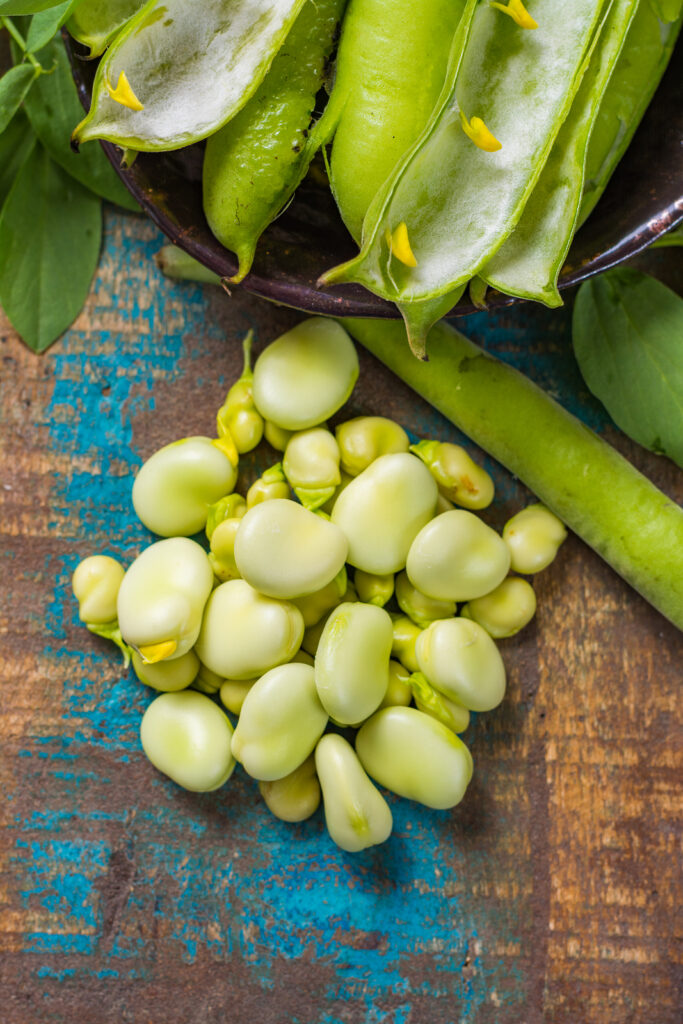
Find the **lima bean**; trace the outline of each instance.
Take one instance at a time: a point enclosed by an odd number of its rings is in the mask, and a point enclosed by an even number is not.
[[[195,792],[209,792],[221,787],[234,771],[235,761],[231,752],[232,726],[224,712],[209,698],[202,694],[189,690],[179,692],[162,694],[151,703],[143,716],[140,728],[141,742],[146,755],[155,767],[185,789]]]
[[[125,574],[123,566],[116,560],[109,556],[98,555],[88,557],[80,562],[72,576],[72,591],[79,604],[79,617],[84,623],[103,624],[113,622],[117,616],[117,598],[119,589]]]
[[[533,588],[527,581],[517,577],[508,577],[490,593],[467,603],[461,610],[461,615],[478,623],[495,639],[500,639],[513,636],[531,621],[536,611],[536,598]]]
[[[472,775],[473,765],[470,751],[454,732],[435,719],[414,708],[404,707],[390,707],[376,712],[359,730],[356,737],[356,751],[361,763],[368,774],[383,786],[404,797],[437,809],[450,809],[462,800]]]
[[[450,699],[472,711],[488,711],[498,706],[504,697],[506,682],[505,668],[499,651],[491,636],[477,623],[464,618],[453,618],[432,623],[419,637],[416,644],[416,654],[419,668],[433,687]]]
[[[330,836],[339,847],[347,852],[356,852],[381,843],[388,839],[393,827],[392,814],[385,800],[367,776],[352,746],[342,736],[330,733],[321,738],[315,749],[315,764],[323,798],[326,824]]]
[[[198,674],[200,665],[199,660],[193,650],[189,650],[183,655],[177,658],[150,664],[144,661],[137,651],[133,651],[131,661],[136,677],[144,684],[160,692],[173,692],[183,690],[192,684]]]
[[[506,577],[510,564],[510,554],[506,545],[499,535],[471,512],[458,509],[438,515],[420,531],[412,543],[407,559],[406,571],[410,581],[416,589],[429,597],[442,601],[463,601],[482,596],[496,587]]]
[[[312,754],[301,765],[288,775],[277,780],[259,782],[259,790],[268,808],[277,818],[289,822],[298,822],[308,819],[317,809],[320,803],[321,792],[315,768],[315,758]]]

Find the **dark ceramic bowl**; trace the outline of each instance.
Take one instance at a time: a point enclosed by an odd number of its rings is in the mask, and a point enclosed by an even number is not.
[[[683,218],[683,176],[681,172],[681,139],[683,135],[683,77],[680,73],[683,44],[679,42],[667,70],[630,146],[593,213],[575,237],[559,282],[562,290],[637,254]],[[239,287],[273,301],[308,312],[326,315],[397,318],[396,307],[354,284],[318,289],[315,281],[323,271],[351,257],[357,251],[340,218],[323,175],[311,174],[299,188],[292,204],[268,229],[260,241],[253,269]],[[221,277],[231,277],[238,267],[234,256],[212,236],[203,214],[201,184],[202,144],[166,154],[140,154],[130,170],[120,168],[120,150],[112,144],[103,143],[106,154],[129,191],[168,238]],[[83,105],[87,110],[96,63],[82,59],[85,51],[66,36],[75,79]],[[521,301],[490,291],[487,304],[494,306]],[[474,308],[464,298],[453,311],[453,316],[473,312]]]

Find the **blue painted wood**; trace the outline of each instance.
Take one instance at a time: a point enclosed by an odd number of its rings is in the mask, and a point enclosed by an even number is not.
[[[137,727],[151,694],[123,669],[114,650],[81,629],[70,592],[70,573],[85,554],[103,551],[129,561],[151,537],[134,517],[129,496],[136,468],[157,446],[185,434],[212,432],[213,413],[239,369],[239,341],[251,325],[263,345],[300,317],[236,292],[230,300],[216,289],[165,281],[151,260],[162,240],[148,222],[108,211],[103,259],[85,313],[41,362],[23,351],[5,329],[5,345],[18,375],[1,383],[2,408],[16,459],[3,462],[9,485],[3,542],[10,576],[4,662],[6,743],[3,889],[7,1022],[165,1022],[252,1020],[314,1024],[385,1021],[394,1024],[533,1024],[537,1021],[637,1021],[656,988],[661,1024],[675,1020],[675,1002],[666,967],[668,896],[620,897],[632,916],[611,929],[623,870],[636,889],[665,866],[667,844],[656,840],[672,737],[664,716],[674,687],[677,643],[673,631],[574,539],[553,568],[538,581],[538,624],[503,645],[511,691],[502,709],[477,719],[466,737],[475,757],[475,779],[461,807],[441,813],[389,797],[396,827],[389,843],[358,855],[344,854],[327,839],[321,814],[295,827],[274,819],[261,803],[256,786],[239,768],[226,788],[209,796],[185,793],[152,769],[141,753]],[[534,378],[592,426],[615,436],[604,412],[585,391],[570,353],[568,313],[522,307],[469,318],[462,329]],[[361,381],[349,409],[394,415],[415,435],[459,439],[460,434],[364,354]],[[612,654],[627,644],[631,692],[610,701],[595,683],[618,672],[586,655],[601,644]],[[488,460],[500,494],[490,520],[498,525],[529,497],[521,486]],[[624,715],[638,718],[651,751],[623,760]],[[653,802],[634,823],[633,795],[639,785]],[[656,642],[661,692],[652,694],[650,652]],[[597,616],[627,631],[605,637]],[[604,856],[617,863],[610,878],[603,874]],[[660,463],[662,484],[672,487],[670,470]],[[32,407],[9,403],[26,392]],[[268,462],[259,452],[252,473]]]

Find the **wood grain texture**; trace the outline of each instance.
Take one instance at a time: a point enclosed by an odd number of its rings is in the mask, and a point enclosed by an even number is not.
[[[213,412],[239,371],[240,338],[252,326],[262,345],[299,317],[246,296],[161,280],[150,258],[161,238],[144,219],[109,214],[102,263],[86,308],[67,335],[42,359],[26,352],[0,313],[0,529],[3,558],[0,618],[1,746],[0,763],[0,978],[4,1024],[122,1024],[181,1024],[255,1020],[278,1024],[677,1024],[680,1019],[675,927],[680,841],[680,726],[681,636],[575,538],[569,538],[555,564],[535,580],[539,609],[533,625],[501,645],[509,674],[509,694],[499,710],[477,717],[466,738],[475,759],[475,778],[464,802],[452,812],[436,812],[392,798],[395,832],[385,846],[351,857],[328,842],[321,817],[293,827],[270,818],[252,781],[240,772],[216,795],[186,794],[154,771],[141,754],[137,725],[151,694],[122,669],[116,653],[79,626],[68,578],[81,556],[101,550],[129,560],[150,537],[133,516],[129,493],[136,468],[155,448],[180,435],[211,431]],[[670,495],[681,498],[681,472],[621,437],[580,382],[569,348],[569,314],[522,307],[467,319],[464,330],[531,376],[611,440]],[[361,380],[347,411],[391,414],[415,434],[458,440],[458,433],[368,356],[361,354]],[[500,468],[488,462],[499,494],[488,520],[499,527],[530,495]],[[248,466],[245,481],[272,458],[264,448]]]

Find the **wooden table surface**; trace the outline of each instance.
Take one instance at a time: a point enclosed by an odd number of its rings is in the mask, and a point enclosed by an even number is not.
[[[213,412],[237,374],[240,339],[253,326],[260,346],[300,317],[247,296],[162,280],[151,259],[162,239],[148,221],[108,211],[103,259],[86,307],[69,333],[41,359],[27,352],[0,313],[2,603],[0,625],[2,837],[0,843],[0,968],[3,1024],[175,1024],[262,1021],[272,1024],[641,1024],[679,1024],[675,938],[680,823],[677,781],[682,637],[577,539],[570,537],[553,566],[535,580],[539,606],[535,623],[503,645],[510,692],[500,709],[477,718],[465,737],[473,753],[476,775],[463,803],[451,812],[439,812],[392,799],[395,828],[389,843],[357,855],[346,855],[327,840],[321,815],[294,827],[272,818],[241,769],[224,789],[208,796],[185,793],[155,771],[141,753],[137,725],[151,694],[123,669],[115,651],[79,626],[69,576],[84,555],[104,551],[129,560],[150,538],[133,515],[129,493],[136,468],[156,447],[182,435],[212,432]],[[523,308],[470,318],[462,328],[501,357],[516,364],[603,434],[671,495],[681,496],[681,472],[621,437],[582,384],[571,355],[568,312]],[[457,439],[458,433],[369,357],[361,355],[361,379],[350,409],[392,415],[417,435]],[[499,493],[489,519],[499,526],[530,497],[501,467],[488,463]]]

